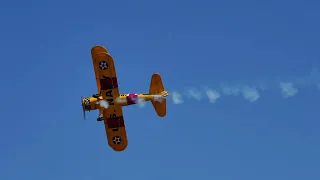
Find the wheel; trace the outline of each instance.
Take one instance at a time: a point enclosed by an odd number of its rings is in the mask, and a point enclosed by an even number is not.
[[[100,96],[100,94],[94,94],[93,97],[95,98],[99,98]]]
[[[99,117],[98,116],[97,121],[103,121],[105,119],[103,117]]]

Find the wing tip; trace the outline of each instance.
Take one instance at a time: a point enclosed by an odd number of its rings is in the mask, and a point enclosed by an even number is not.
[[[91,52],[91,54],[106,53],[108,53],[107,49],[101,45],[94,45],[96,46],[92,47]]]

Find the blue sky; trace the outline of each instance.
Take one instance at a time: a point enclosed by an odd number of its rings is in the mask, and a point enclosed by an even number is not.
[[[174,180],[178,179],[227,180],[318,180],[320,176],[319,90],[320,76],[318,71],[320,52],[319,1],[272,0],[268,1],[203,1],[174,0],[150,1],[142,0],[104,1],[100,0],[86,1],[42,1],[5,1],[0,4],[1,35],[1,92],[3,102],[0,106],[1,115],[0,136],[0,180],[32,179],[37,180],[103,179],[118,180]],[[135,106],[123,108],[129,141],[127,150],[118,154],[108,147],[103,124],[96,121],[99,112],[90,112],[85,122],[82,117],[80,96],[89,96],[97,92],[91,58],[90,49],[97,44],[105,46],[114,58],[117,71],[120,91],[124,93],[135,92],[148,92],[151,75],[157,72],[161,74],[166,88],[172,95],[168,97],[167,116],[162,119],[157,116],[150,103],[143,107]]]

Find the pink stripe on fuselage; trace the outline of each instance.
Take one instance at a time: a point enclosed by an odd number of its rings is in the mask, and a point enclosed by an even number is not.
[[[135,104],[136,104],[138,99],[138,95],[136,94],[128,94],[126,97],[127,103],[128,105]]]

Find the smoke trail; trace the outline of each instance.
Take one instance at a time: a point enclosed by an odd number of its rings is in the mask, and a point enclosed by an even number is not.
[[[164,97],[160,95],[156,95],[153,99],[155,99],[153,100],[161,103],[164,99]]]
[[[218,92],[209,88],[205,88],[206,94],[208,98],[211,103],[215,103],[221,96]]]
[[[286,78],[286,81],[282,80],[275,82],[262,81],[255,84],[245,84],[241,83],[233,84],[226,84],[214,85],[215,88],[206,87],[202,89],[198,89],[194,87],[188,89],[183,92],[171,92],[171,95],[169,96],[174,104],[180,104],[184,103],[184,99],[192,99],[197,101],[201,101],[205,100],[212,103],[216,103],[217,101],[221,100],[226,96],[241,96],[246,100],[252,103],[258,101],[262,95],[262,93],[267,95],[268,91],[272,91],[273,92],[278,91],[285,99],[296,96],[301,88],[308,88],[312,87],[316,88],[320,91],[320,72],[314,67],[311,72],[308,76],[291,78],[290,79]]]
[[[191,88],[193,89],[188,89],[186,93],[185,93],[188,97],[193,98],[199,101],[202,99],[202,95],[200,91],[199,91],[195,88]]]
[[[234,87],[225,85],[222,85],[221,88],[222,93],[226,95],[230,95],[237,96],[241,93],[241,91],[238,87]]]
[[[119,103],[126,103],[127,101],[128,100],[124,99],[118,97],[117,99],[116,97],[116,102]]]
[[[297,89],[293,87],[293,83],[283,82],[281,82],[280,85],[281,90],[284,97],[286,98],[294,96],[298,93],[298,90]]]
[[[141,108],[145,106],[145,100],[143,98],[139,98],[136,100],[136,104],[137,103],[140,108],[141,106]]]
[[[182,97],[180,93],[176,92],[172,92],[171,95],[172,99],[174,104],[182,104],[184,101],[183,102]],[[170,92],[169,95],[170,97]]]
[[[251,102],[255,102],[256,101],[260,98],[260,95],[256,88],[246,87],[245,86],[242,90],[242,94],[244,98]]]

